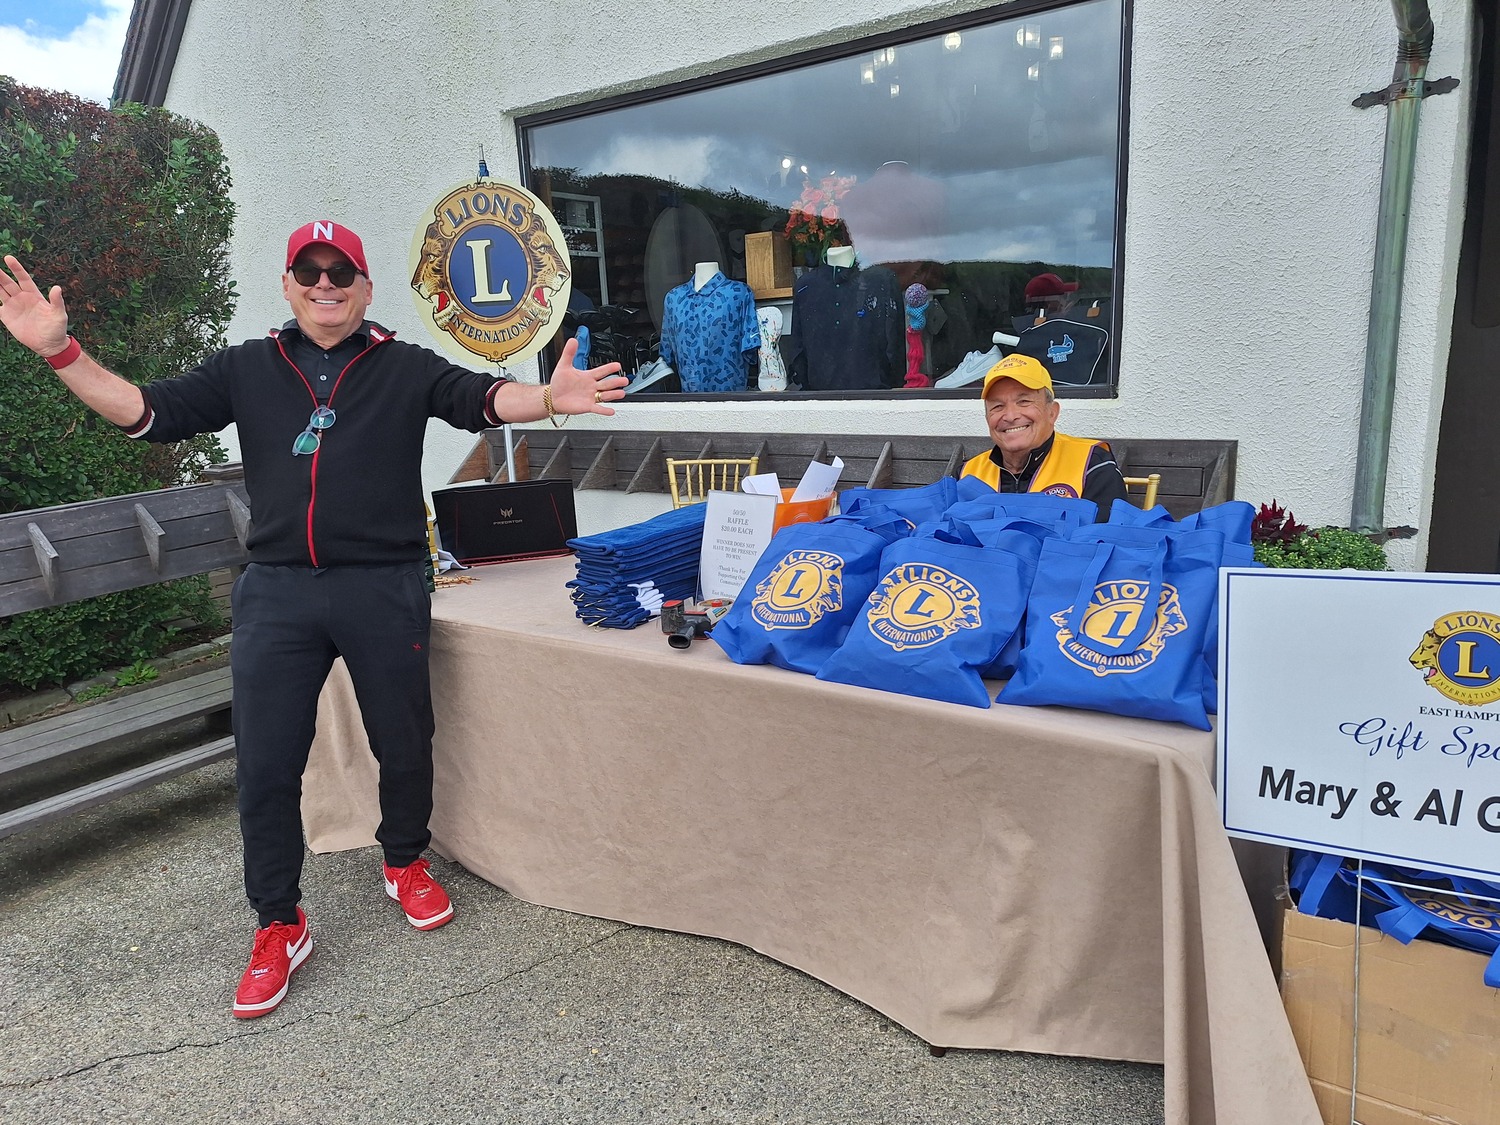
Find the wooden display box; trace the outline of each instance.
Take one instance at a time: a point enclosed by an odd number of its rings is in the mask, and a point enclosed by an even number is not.
[[[746,281],[756,299],[785,298],[791,296],[793,279],[790,244],[782,234],[773,231],[747,234],[745,238]]]

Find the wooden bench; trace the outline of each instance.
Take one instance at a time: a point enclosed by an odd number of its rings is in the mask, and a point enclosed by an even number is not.
[[[915,487],[957,473],[967,459],[992,448],[984,434],[962,438],[817,434],[750,435],[720,432],[679,432],[537,429],[512,427],[517,479],[571,479],[577,489],[613,489],[625,492],[669,492],[666,458],[731,457],[759,456],[759,472],[777,472],[784,482],[797,480],[810,461],[842,457],[845,467],[840,487]],[[1127,476],[1162,473],[1159,500],[1177,519],[1234,497],[1235,440],[1110,438],[1111,445]],[[452,481],[507,479],[503,430],[484,432]]]
[[[237,466],[220,468],[203,484],[0,516],[0,617],[175,578],[239,567],[246,559],[245,543],[250,525],[247,495]],[[232,697],[229,668],[218,667],[157,683],[0,732],[0,782],[17,780],[48,764],[108,754],[133,740],[190,719],[209,718],[207,740],[0,814],[0,837],[48,822],[232,755],[234,738],[227,733]]]
[[[212,716],[220,730],[226,725],[232,698],[229,668],[221,667],[148,687],[121,697],[104,700],[0,733],[0,778],[58,758],[109,748],[181,720]],[[36,826],[232,755],[234,736],[226,734],[204,743],[0,815],[0,839],[22,828]]]

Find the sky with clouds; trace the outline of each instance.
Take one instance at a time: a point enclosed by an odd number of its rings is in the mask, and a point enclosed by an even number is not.
[[[0,0],[0,72],[26,85],[69,92],[107,105],[110,100],[133,4],[132,0]]]

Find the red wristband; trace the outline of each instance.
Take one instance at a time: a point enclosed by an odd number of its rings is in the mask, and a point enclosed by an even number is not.
[[[70,335],[68,339],[68,343],[63,351],[52,356],[43,357],[54,370],[60,370],[70,365],[78,359],[82,352],[81,346],[75,338]]]

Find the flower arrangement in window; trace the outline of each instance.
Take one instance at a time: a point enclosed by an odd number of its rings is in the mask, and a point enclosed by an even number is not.
[[[792,205],[784,233],[792,245],[803,252],[814,266],[821,263],[829,247],[851,245],[848,229],[840,215],[839,203],[856,182],[856,176],[823,176],[816,185],[810,180],[804,180],[802,193]]]

